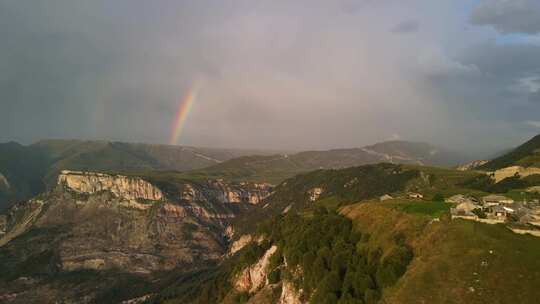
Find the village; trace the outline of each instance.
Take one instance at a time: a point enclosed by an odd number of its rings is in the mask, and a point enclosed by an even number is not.
[[[471,220],[489,224],[506,224],[509,229],[516,233],[523,234],[530,234],[534,236],[540,237],[540,203],[539,199],[516,201],[514,199],[498,194],[492,194],[479,198],[470,195],[458,194],[444,199],[444,203],[451,204],[455,207],[449,209],[452,219],[460,219]],[[424,200],[424,195],[416,192],[407,192],[403,198],[414,201]],[[395,198],[386,194],[379,197],[379,201],[389,201]]]
[[[509,228],[514,232],[523,234],[528,233],[536,236],[540,236],[540,203],[538,199],[530,200],[516,201],[503,195],[493,194],[485,196],[480,199],[470,196],[459,194],[445,199],[445,202],[455,204],[455,207],[451,209],[452,218],[459,218],[477,221],[490,224],[507,223]]]

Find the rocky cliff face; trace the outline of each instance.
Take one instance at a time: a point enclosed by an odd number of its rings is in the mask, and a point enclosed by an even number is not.
[[[278,304],[303,304],[303,303],[300,298],[301,298],[301,293],[295,289],[294,285],[291,282],[285,281],[282,284],[282,292],[280,296]]]
[[[309,201],[313,202],[319,199],[319,198],[323,192],[323,189],[319,187],[317,187],[309,190],[308,193]]]
[[[297,290],[293,283],[285,279],[275,284],[269,284],[267,277],[270,271],[269,266],[271,257],[277,252],[278,248],[276,245],[272,245],[257,262],[247,267],[234,277],[233,284],[236,292],[249,292],[252,296],[248,303],[265,303],[288,304],[301,304],[306,302],[301,300],[302,296],[302,292]],[[242,241],[242,246],[246,242],[252,241],[252,237],[244,236],[237,241]],[[275,290],[280,291],[277,296],[273,296]]]
[[[252,241],[252,236],[248,234],[247,235],[243,235],[237,240],[232,243],[230,247],[228,255],[231,256],[243,248]]]
[[[39,199],[33,199],[26,202],[17,204],[12,207],[4,218],[4,233],[0,237],[0,246],[4,245],[14,238],[30,229],[30,228],[37,219],[44,207],[44,201]]]
[[[64,272],[80,270],[107,270],[118,269],[132,273],[148,273],[171,270],[181,266],[186,271],[197,265],[220,259],[228,250],[226,230],[231,220],[252,204],[256,204],[270,194],[271,186],[266,184],[229,184],[220,180],[202,182],[180,181],[165,186],[142,178],[89,172],[63,171],[58,178],[57,187],[40,198],[16,205],[8,213],[3,235],[0,232],[0,246],[29,231],[44,231],[57,227],[61,230],[48,250],[54,252],[54,268]]]
[[[92,194],[102,191],[109,191],[119,197],[129,200],[144,199],[157,201],[162,200],[164,196],[160,189],[140,178],[129,177],[120,175],[112,175],[89,172],[71,171],[63,170],[58,178],[58,184],[64,185],[71,190],[81,193]]]
[[[270,262],[270,258],[277,250],[277,246],[273,245],[264,254],[257,263],[246,268],[239,274],[234,283],[236,290],[243,292],[248,292],[253,293],[262,287],[267,283],[268,266]]]
[[[484,160],[477,160],[464,164],[460,165],[456,167],[456,170],[463,171],[472,170],[484,165],[490,161]]]
[[[0,303],[3,295],[7,295],[16,303],[34,302],[35,298],[44,298],[56,302],[91,303],[98,290],[105,291],[118,281],[113,276],[145,278],[149,282],[167,272],[179,275],[204,268],[219,261],[227,254],[232,230],[228,231],[234,218],[252,208],[271,193],[272,185],[248,183],[228,183],[222,180],[195,181],[189,180],[174,180],[144,176],[140,177],[76,171],[63,171],[59,176],[55,188],[33,199],[14,205],[4,217],[0,217],[0,283]],[[78,276],[80,272],[92,274],[75,286],[63,287],[67,283],[55,281],[68,276]],[[250,284],[259,285],[266,277],[260,274],[260,269],[253,269],[250,273]],[[39,275],[34,275],[37,268]]]
[[[0,215],[0,237],[1,237],[5,234],[6,230],[7,222],[7,217],[4,215]]]
[[[201,184],[186,184],[183,192],[181,198],[190,201],[203,201],[208,202],[213,200],[224,204],[247,203],[254,205],[259,204],[264,199],[270,195],[273,188],[272,185],[265,183],[245,183],[231,184],[227,183],[222,180],[210,180]]]
[[[10,185],[6,177],[1,173],[0,174],[0,190],[8,190],[10,189]]]

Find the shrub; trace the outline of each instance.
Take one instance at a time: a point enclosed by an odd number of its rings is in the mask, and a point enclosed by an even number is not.
[[[268,275],[268,280],[269,284],[274,284],[278,283],[281,279],[281,273],[279,269],[273,269]]]
[[[376,304],[378,300],[378,296],[379,298],[377,291],[373,289],[367,289],[364,296],[364,303],[369,304]]]
[[[441,193],[436,193],[438,194],[435,194],[433,198],[431,199],[435,202],[444,202],[445,198],[444,197]]]
[[[235,298],[235,302],[238,303],[246,303],[249,299],[249,294],[247,292],[243,292],[238,294],[237,294]]]
[[[487,218],[487,214],[480,208],[476,208],[472,210],[472,213],[476,215],[480,218],[483,219]]]

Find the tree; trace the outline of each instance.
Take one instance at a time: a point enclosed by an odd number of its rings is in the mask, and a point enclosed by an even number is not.
[[[472,213],[476,215],[480,218],[483,219],[487,218],[487,216],[485,212],[480,208],[476,208],[472,210]]]
[[[364,295],[364,302],[367,304],[376,304],[378,299],[378,295],[377,291],[372,289],[367,289]]]
[[[281,274],[279,269],[275,269],[269,273],[268,276],[268,280],[269,284],[275,284],[279,282],[281,278]]]
[[[444,197],[441,193],[436,193],[438,194],[435,194],[433,198],[431,199],[435,202],[444,202],[445,198]]]

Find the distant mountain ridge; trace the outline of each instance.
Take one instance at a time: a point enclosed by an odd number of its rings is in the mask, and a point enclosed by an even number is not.
[[[421,142],[397,141],[387,141],[373,145],[364,147],[365,150],[378,152],[384,156],[389,158],[390,162],[402,163],[403,162],[415,162],[422,165],[453,166],[468,158],[467,157],[457,152],[444,148],[435,146],[427,143]]]
[[[189,177],[199,175],[203,178],[224,178],[240,181],[245,180],[278,183],[299,173],[322,169],[337,169],[383,162],[442,166],[456,165],[463,162],[464,157],[456,153],[424,143],[401,141],[389,141],[361,148],[337,149],[322,151],[307,151],[291,154],[275,154],[281,152],[258,150],[209,148],[101,141],[65,140],[45,140],[26,146],[15,143],[0,144],[0,172],[11,186],[9,191],[0,187],[0,211],[12,203],[30,198],[46,190],[48,185],[52,184],[61,170],[108,172],[136,172],[169,171],[188,172]]]
[[[389,141],[361,148],[339,149],[320,151],[307,151],[289,155],[258,156],[242,157],[230,160],[210,167],[195,171],[194,173],[214,177],[220,176],[233,179],[246,178],[256,181],[268,181],[274,183],[278,183],[285,179],[300,173],[321,169],[338,169],[384,162],[388,163],[430,165],[448,167],[454,166],[464,162],[468,158],[457,153],[425,143],[401,141]]]
[[[26,146],[13,142],[0,144],[0,172],[10,186],[10,190],[0,187],[0,211],[12,203],[30,198],[46,190],[47,186],[54,182],[59,172],[64,169],[84,171],[110,171],[121,172],[167,170],[172,171],[182,171],[198,169],[214,165],[227,160],[245,155],[266,155],[276,153],[257,150],[203,148],[184,146],[175,146],[99,141],[65,140],[45,140]]]
[[[538,135],[516,148],[507,153],[492,160],[487,163],[479,168],[479,169],[491,171],[511,166],[534,167],[540,167],[540,135]]]

